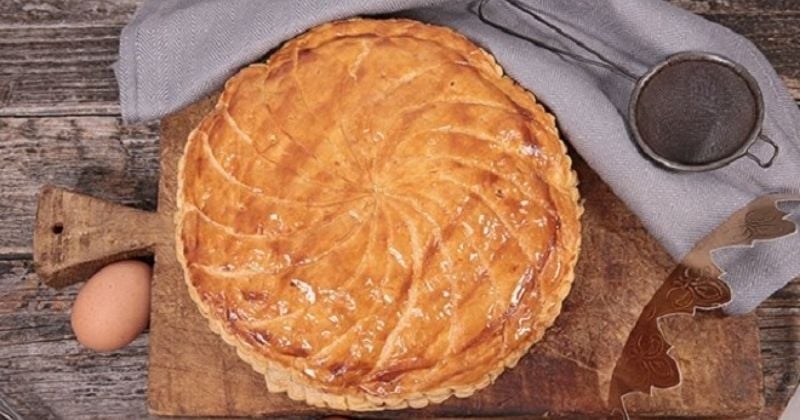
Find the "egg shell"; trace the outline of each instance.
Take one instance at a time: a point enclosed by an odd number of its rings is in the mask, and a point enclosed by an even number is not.
[[[71,317],[71,325],[79,343],[88,348],[98,351],[112,351],[122,348],[131,342],[146,328],[149,321],[150,305],[150,284],[153,272],[149,265],[140,261],[130,260],[110,264],[93,275],[80,290],[73,306]]]

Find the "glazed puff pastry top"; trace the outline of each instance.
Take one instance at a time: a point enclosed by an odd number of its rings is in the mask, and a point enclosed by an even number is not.
[[[228,81],[218,103],[190,135],[178,171],[177,251],[191,296],[211,325],[244,359],[265,376],[270,391],[287,391],[292,398],[334,408],[360,410],[425,406],[454,395],[467,396],[492,382],[507,367],[512,367],[553,322],[571,285],[580,239],[580,212],[575,176],[552,117],[530,94],[507,77],[489,54],[450,29],[404,20],[358,20],[327,23],[288,42],[264,63],[248,66]]]

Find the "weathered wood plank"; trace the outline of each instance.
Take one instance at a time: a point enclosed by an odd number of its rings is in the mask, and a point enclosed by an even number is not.
[[[779,291],[758,307],[757,312],[760,331],[762,362],[762,367],[764,374],[764,384],[765,408],[760,418],[777,418],[783,411],[787,403],[794,393],[800,379],[800,280],[795,280]]]
[[[78,289],[74,286],[59,290],[54,290],[40,284],[28,260],[0,261],[0,390],[9,405],[24,418],[140,418],[146,415],[147,333],[122,350],[114,353],[100,354],[81,348],[75,339],[69,325],[69,312]]]
[[[142,0],[95,0],[91,1],[75,0],[5,0],[0,3],[0,27],[7,26],[42,25],[58,25],[73,26],[107,24],[125,24]]]
[[[791,0],[669,0],[674,3],[743,34],[756,44],[772,63],[796,99],[800,99],[800,2]]]
[[[32,230],[38,191],[43,184],[53,184],[147,210],[155,209],[158,174],[157,124],[141,125],[123,125],[118,117],[68,117],[64,118],[0,118],[0,254],[26,255],[31,253]]]
[[[784,408],[794,392],[800,379],[800,280],[794,280],[774,294],[757,309],[759,321],[762,355],[762,364],[765,378],[765,408],[762,418],[777,418]]]
[[[111,66],[118,56],[118,39],[121,25],[114,26],[68,27],[55,26],[16,28],[12,27],[0,28],[0,116],[74,114],[86,114],[115,115],[119,113],[117,86]]]
[[[0,116],[49,115],[115,115],[119,113],[117,88],[111,65],[116,59],[118,50],[118,35],[123,25],[135,9],[136,0],[128,0],[116,2],[40,0],[35,2],[12,2],[0,7]],[[789,0],[776,1],[764,0],[670,0],[676,4],[689,9],[745,35],[758,45],[777,69],[796,98],[800,99],[800,2]],[[14,17],[13,10],[20,10],[19,17]]]

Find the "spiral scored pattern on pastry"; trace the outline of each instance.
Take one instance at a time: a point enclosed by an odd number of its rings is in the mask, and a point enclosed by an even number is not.
[[[190,135],[178,172],[177,251],[191,296],[216,332],[237,349],[240,356],[265,376],[268,388],[315,405],[354,410],[418,407],[455,395],[465,397],[492,382],[507,367],[512,367],[553,322],[570,287],[580,239],[580,212],[575,175],[552,118],[530,94],[506,77],[490,55],[452,30],[407,20],[358,20],[324,24],[287,43],[264,64],[250,65],[228,81],[218,103]]]

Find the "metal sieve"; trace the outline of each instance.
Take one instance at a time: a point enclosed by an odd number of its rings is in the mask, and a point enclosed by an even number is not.
[[[779,152],[779,146],[763,133],[764,105],[762,94],[757,82],[745,68],[729,59],[715,54],[703,52],[682,52],[671,56],[652,67],[642,76],[638,76],[610,60],[544,18],[542,14],[518,0],[504,0],[510,5],[567,39],[595,58],[588,57],[544,43],[493,21],[487,17],[483,7],[489,0],[482,0],[477,6],[477,14],[482,21],[508,34],[525,40],[539,47],[573,59],[580,63],[604,68],[635,83],[629,103],[627,121],[631,136],[642,154],[663,167],[676,171],[706,171],[717,169],[745,156],[764,168],[770,168]],[[772,154],[766,161],[749,151],[759,139],[772,147]]]

